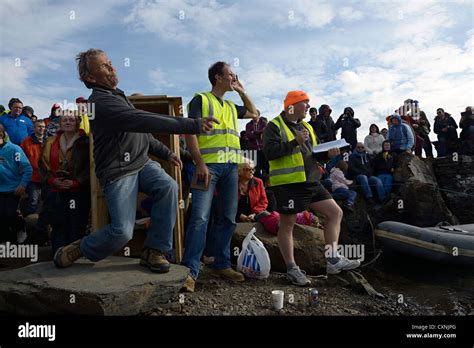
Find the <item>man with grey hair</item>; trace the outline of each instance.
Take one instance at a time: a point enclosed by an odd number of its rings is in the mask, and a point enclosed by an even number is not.
[[[54,264],[60,268],[67,267],[82,256],[93,261],[98,261],[117,252],[132,238],[135,220],[137,193],[142,191],[152,198],[151,225],[148,231],[140,264],[149,268],[155,272],[164,273],[169,271],[170,266],[165,256],[172,250],[173,229],[175,224],[178,187],[175,181],[163,170],[158,162],[149,159],[148,152],[179,167],[183,166],[180,159],[163,144],[153,137],[150,133],[196,134],[211,130],[216,120],[210,117],[206,118],[192,119],[160,115],[136,109],[126,97],[123,91],[117,88],[118,82],[117,73],[104,51],[96,49],[90,49],[77,55],[78,72],[81,80],[93,92],[87,101],[94,105],[95,113],[89,116],[94,142],[94,150],[95,170],[105,194],[111,222],[106,226],[85,237],[57,250],[54,257]]]

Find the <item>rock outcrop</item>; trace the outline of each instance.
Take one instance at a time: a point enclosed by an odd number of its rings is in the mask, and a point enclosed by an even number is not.
[[[431,161],[415,157],[404,153],[398,157],[397,169],[394,174],[394,184],[390,199],[385,204],[367,205],[359,189],[354,214],[345,214],[341,226],[341,233],[340,242],[345,243],[361,243],[366,245],[366,250],[370,250],[373,243],[371,231],[372,227],[383,221],[397,221],[422,227],[434,226],[438,223],[444,221],[454,224],[474,222],[474,199],[468,199],[469,195],[474,195],[474,164],[472,157],[460,156],[459,161],[453,163],[452,159],[447,157]]]
[[[20,269],[2,272],[0,279],[0,312],[24,315],[74,314],[81,315],[135,315],[150,311],[159,304],[167,303],[173,297],[177,295],[188,273],[188,269],[178,265],[172,265],[170,272],[165,274],[156,274],[138,265],[138,260],[129,258],[117,257],[110,257],[97,263],[81,260],[70,267],[65,269],[56,269],[52,262],[34,264]]]

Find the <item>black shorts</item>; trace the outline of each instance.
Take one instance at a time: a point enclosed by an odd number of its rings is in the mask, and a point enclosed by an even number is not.
[[[332,197],[324,187],[322,184],[318,183],[311,184],[305,183],[298,183],[296,184],[290,184],[271,187],[271,189],[274,193],[277,204],[276,210],[281,214],[295,214],[304,211],[306,211],[311,203],[332,199]]]

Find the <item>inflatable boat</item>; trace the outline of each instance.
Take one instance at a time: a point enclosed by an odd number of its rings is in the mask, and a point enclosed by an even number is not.
[[[451,264],[470,266],[474,266],[474,224],[458,225],[447,225],[439,224],[434,227],[419,227],[393,221],[386,221],[377,225],[375,232],[376,237],[384,247],[403,253],[433,261]]]

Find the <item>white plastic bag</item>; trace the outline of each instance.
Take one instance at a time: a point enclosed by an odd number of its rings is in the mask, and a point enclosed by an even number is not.
[[[238,257],[237,264],[237,269],[249,278],[264,279],[269,277],[271,265],[270,264],[270,257],[264,245],[258,238],[254,236],[257,229],[253,228],[244,239],[242,245],[242,249]]]

